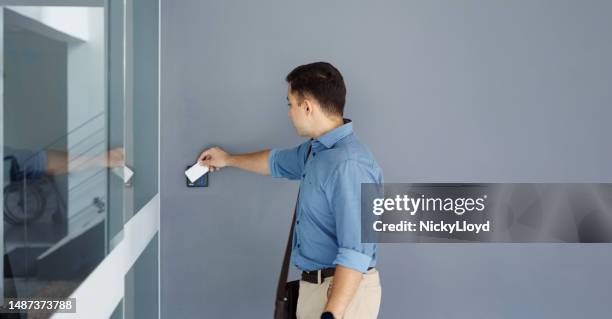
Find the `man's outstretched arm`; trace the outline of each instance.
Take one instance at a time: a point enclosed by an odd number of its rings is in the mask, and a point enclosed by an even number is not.
[[[124,165],[124,152],[123,147],[117,147],[94,156],[86,155],[82,155],[78,156],[73,159],[69,158],[68,153],[64,150],[54,150],[52,149],[46,150],[46,162],[45,173],[51,175],[61,175],[96,167],[105,167],[114,168]],[[69,161],[71,169],[69,172]]]
[[[221,147],[212,147],[202,152],[198,159],[201,165],[208,166],[211,171],[215,171],[227,166],[235,167],[262,175],[271,175],[268,160],[270,151],[269,149],[243,154],[232,154],[225,152]]]

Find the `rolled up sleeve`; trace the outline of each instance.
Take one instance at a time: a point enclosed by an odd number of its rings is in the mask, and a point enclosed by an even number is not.
[[[307,141],[295,147],[286,149],[272,149],[269,154],[268,161],[270,172],[272,177],[283,177],[292,180],[296,180],[300,179],[303,171],[306,153],[310,141]]]
[[[369,183],[376,182],[376,179],[367,166],[354,160],[347,160],[336,167],[325,184],[325,191],[327,199],[333,211],[336,223],[336,232],[338,248],[338,252],[332,264],[339,265],[356,270],[363,273],[366,272],[374,257],[376,246],[372,243],[361,243],[361,183]]]

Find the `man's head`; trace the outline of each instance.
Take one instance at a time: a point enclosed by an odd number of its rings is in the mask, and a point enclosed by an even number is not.
[[[297,131],[300,136],[317,137],[318,133],[334,123],[342,123],[346,92],[345,86],[342,75],[335,67],[326,62],[316,62],[314,63],[298,66],[287,75],[286,80],[288,83],[288,92],[287,96],[289,109],[288,115]]]

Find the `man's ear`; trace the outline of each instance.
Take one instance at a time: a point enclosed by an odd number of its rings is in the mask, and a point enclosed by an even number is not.
[[[307,98],[304,98],[304,109],[306,113],[306,115],[310,115],[312,114],[314,105],[313,104],[311,100]]]

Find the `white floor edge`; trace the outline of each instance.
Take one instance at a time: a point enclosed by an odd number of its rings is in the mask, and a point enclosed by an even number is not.
[[[85,280],[81,284],[70,297],[76,299],[76,313],[61,313],[55,314],[50,318],[55,319],[69,318],[108,319],[124,295],[124,278],[126,274],[159,230],[159,216],[160,208],[158,194],[124,225],[124,238]]]

